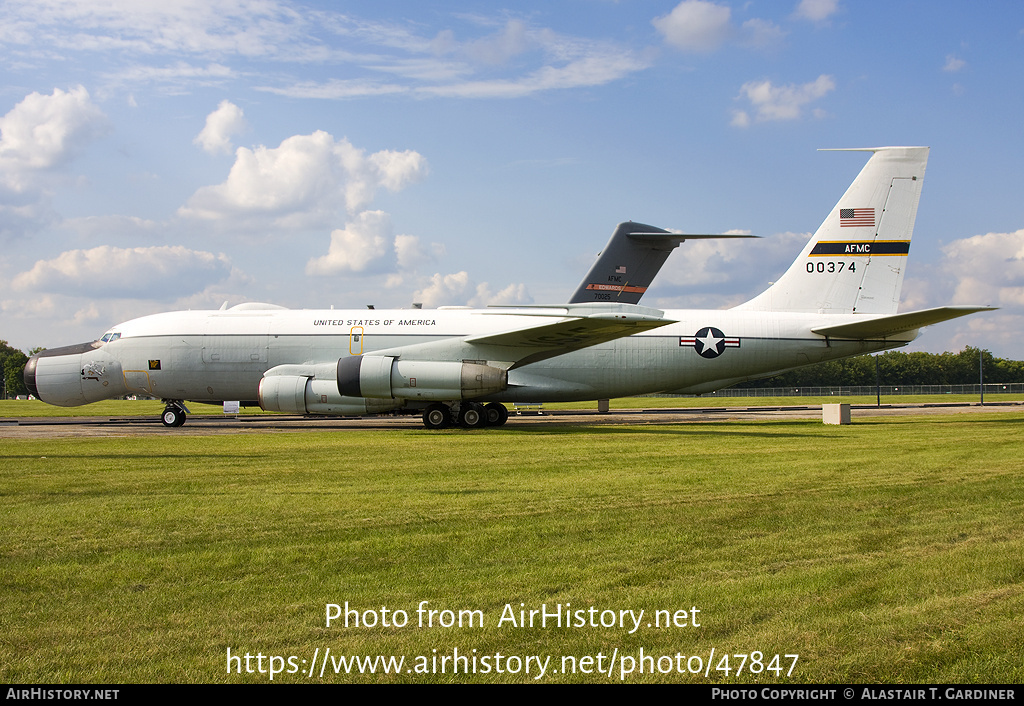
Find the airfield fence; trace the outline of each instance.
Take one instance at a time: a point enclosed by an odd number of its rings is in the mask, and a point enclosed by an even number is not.
[[[912,395],[971,394],[980,396],[982,386],[978,384],[964,384],[962,385],[933,385],[859,386],[825,387],[817,386],[746,388],[729,388],[701,395],[707,397],[784,397],[799,396],[816,397],[839,396],[874,396],[880,391],[881,396]],[[1008,394],[1024,394],[1024,383],[985,383],[984,388],[985,395]],[[695,395],[669,395],[663,394],[658,396],[673,396],[692,397]]]

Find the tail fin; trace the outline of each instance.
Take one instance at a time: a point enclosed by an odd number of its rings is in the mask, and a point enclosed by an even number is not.
[[[687,234],[675,233],[649,225],[629,221],[619,224],[595,263],[580,283],[568,303],[609,302],[637,304],[673,250],[686,240],[721,238],[748,238],[757,236],[741,234]]]
[[[768,290],[737,308],[764,311],[786,311],[831,314],[894,314],[897,310],[929,149],[925,147],[882,147],[848,151],[868,151],[874,154],[791,266]]]

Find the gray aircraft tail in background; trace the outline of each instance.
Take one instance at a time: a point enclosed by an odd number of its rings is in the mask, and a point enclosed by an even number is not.
[[[637,304],[673,250],[681,243],[688,239],[749,238],[758,236],[739,234],[686,234],[676,233],[645,224],[628,221],[619,224],[595,263],[569,299],[569,303],[608,302]]]

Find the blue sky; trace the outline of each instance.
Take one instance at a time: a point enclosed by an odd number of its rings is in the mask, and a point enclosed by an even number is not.
[[[912,348],[937,352],[979,345],[1003,357],[1024,358],[1024,204],[1021,175],[1024,102],[1024,7],[1016,2],[749,2],[572,0],[553,3],[199,1],[4,0],[0,5],[0,258],[0,337],[23,349],[91,340],[119,321],[161,311],[263,300],[295,308],[563,302],[619,222],[630,219],[688,232],[750,231],[762,240],[686,243],[673,254],[643,303],[666,308],[724,308],[754,296],[786,268],[865,162],[863,153],[819,153],[816,148],[927,144],[932,148],[903,297],[903,310],[954,303],[996,305],[1001,310],[929,328]]]

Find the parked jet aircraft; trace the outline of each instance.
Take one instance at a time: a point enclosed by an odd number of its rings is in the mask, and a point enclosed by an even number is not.
[[[31,358],[23,373],[30,391],[43,401],[72,407],[134,392],[164,399],[163,424],[177,427],[185,421],[185,401],[216,403],[233,399],[275,411],[307,415],[363,415],[381,413],[421,412],[426,427],[501,425],[508,417],[504,403],[590,400],[667,391],[703,393],[813,363],[898,347],[913,341],[921,327],[987,309],[981,306],[953,306],[896,314],[928,153],[925,147],[870,148],[871,158],[788,270],[762,294],[732,309],[663,311],[635,304],[669,252],[684,237],[634,222],[622,224],[568,305],[475,309],[446,306],[436,310],[287,310],[273,305],[250,303],[216,311],[184,311],[143,317],[117,325],[96,341],[43,352]],[[640,265],[653,250],[654,264]]]

